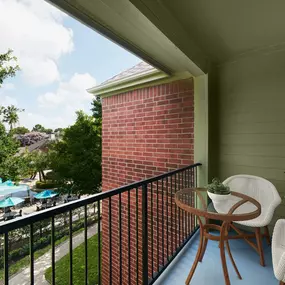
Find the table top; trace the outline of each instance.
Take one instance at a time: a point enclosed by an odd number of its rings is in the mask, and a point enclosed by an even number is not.
[[[207,190],[204,188],[188,188],[178,191],[175,195],[175,202],[178,207],[188,212],[203,218],[210,219],[232,222],[233,221],[241,221],[250,220],[256,218],[260,215],[261,211],[261,206],[259,202],[253,198],[244,194],[232,191],[228,198],[224,201],[218,202],[213,203],[213,207],[209,207],[207,201]]]

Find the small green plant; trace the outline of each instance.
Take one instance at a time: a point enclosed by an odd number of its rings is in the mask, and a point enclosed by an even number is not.
[[[224,185],[218,178],[213,178],[212,183],[208,184],[206,187],[208,191],[209,192],[215,194],[222,195],[226,195],[230,194],[230,189],[229,187]]]

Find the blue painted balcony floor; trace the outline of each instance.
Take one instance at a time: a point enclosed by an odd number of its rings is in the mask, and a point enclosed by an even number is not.
[[[258,254],[243,240],[231,240],[230,245],[232,253],[240,273],[243,279],[239,280],[229,259],[226,252],[229,276],[230,276],[231,285],[277,285],[280,283],[275,279],[272,266],[271,247],[264,242],[264,249],[266,266],[264,267],[260,266]],[[185,281],[196,256],[199,243],[199,234],[196,234],[189,242],[169,267],[156,282],[155,285],[181,285],[185,284]],[[198,265],[190,285],[225,285],[219,251],[218,243],[214,241],[209,241],[207,249],[202,263],[198,263]]]

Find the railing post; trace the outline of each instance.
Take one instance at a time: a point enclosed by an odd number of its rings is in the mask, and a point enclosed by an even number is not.
[[[148,216],[147,189],[147,184],[143,184],[142,187],[142,248],[143,256],[142,254],[143,263],[142,261],[143,278],[142,283],[143,285],[147,285],[148,283]]]
[[[34,240],[33,233],[34,235],[33,230],[33,223],[31,223],[30,226],[30,283],[33,285],[34,283]]]
[[[9,284],[9,267],[8,252],[9,248],[8,250],[8,232],[5,232],[4,235],[4,284],[7,285]]]

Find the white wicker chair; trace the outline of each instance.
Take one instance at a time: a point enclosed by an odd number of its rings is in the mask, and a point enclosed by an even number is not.
[[[275,187],[272,183],[265,179],[260,177],[248,175],[237,175],[229,177],[222,183],[230,187],[231,191],[239,192],[247,195],[257,200],[261,205],[261,212],[260,216],[254,219],[246,221],[236,222],[241,225],[250,227],[255,228],[255,235],[257,243],[257,246],[251,243],[252,246],[256,249],[260,256],[260,265],[265,266],[263,249],[262,244],[262,236],[266,237],[268,244],[270,244],[270,237],[268,227],[272,219],[275,210],[281,202],[280,196]],[[261,233],[261,228],[264,228],[264,234]],[[246,207],[247,203],[243,206]]]
[[[284,285],[285,283],[285,219],[282,219],[278,220],[274,228],[272,239],[272,256],[274,273],[276,278],[280,281],[280,285]]]

